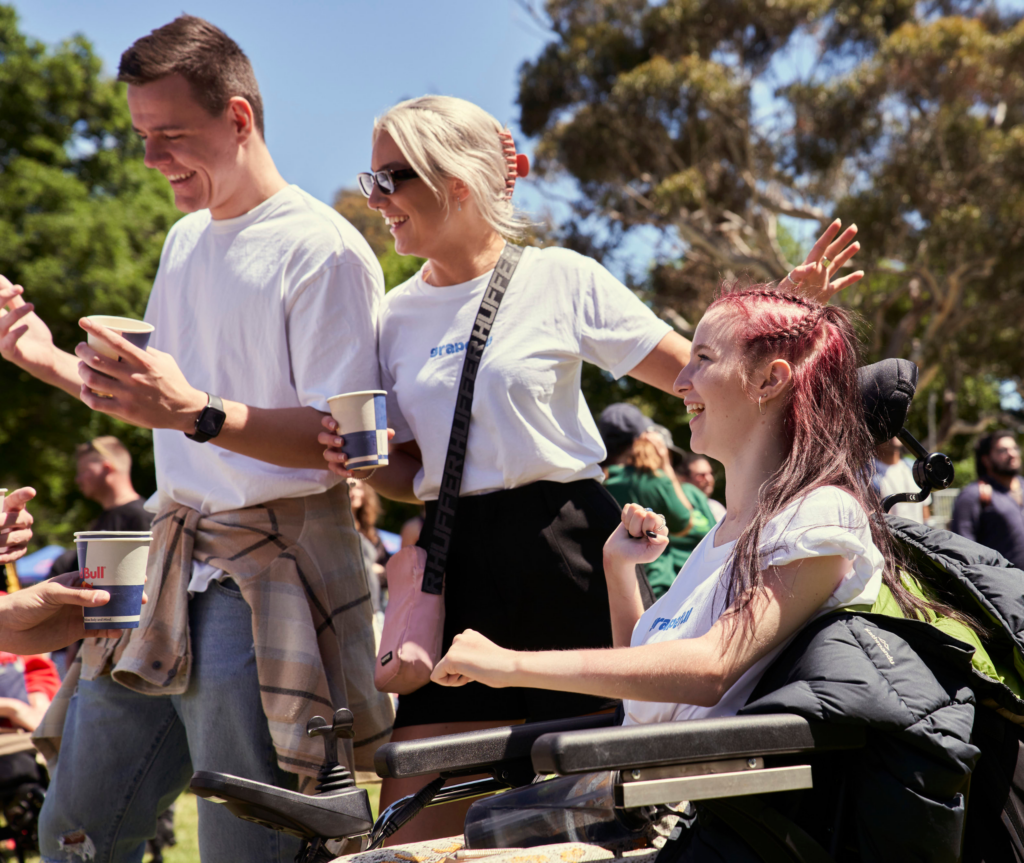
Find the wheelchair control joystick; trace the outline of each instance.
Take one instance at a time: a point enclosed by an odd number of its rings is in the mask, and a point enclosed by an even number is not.
[[[326,863],[338,856],[327,848],[328,840],[363,836],[372,829],[373,819],[366,790],[356,787],[353,775],[338,759],[338,738],[354,738],[354,717],[350,710],[343,708],[334,712],[329,721],[318,715],[311,718],[306,725],[307,737],[323,737],[325,758],[317,773],[316,793],[311,795],[241,777],[210,771],[197,771],[193,776],[191,787],[196,794],[210,802],[222,805],[239,818],[299,837],[303,841],[296,859],[297,863]]]
[[[954,471],[952,461],[944,453],[931,453],[905,428],[901,428],[897,436],[900,440],[916,458],[913,468],[913,474],[915,481],[920,488],[920,492],[904,492],[887,496],[882,502],[883,509],[887,513],[895,503],[905,502],[918,503],[925,501],[932,490],[948,488],[953,483]]]
[[[330,723],[321,716],[314,716],[307,722],[306,733],[310,738],[319,736],[323,738],[325,753],[325,760],[318,773],[317,794],[325,794],[356,786],[355,782],[349,770],[338,761],[337,743],[339,738],[354,738],[354,719],[352,712],[346,708],[339,708],[334,714]]]

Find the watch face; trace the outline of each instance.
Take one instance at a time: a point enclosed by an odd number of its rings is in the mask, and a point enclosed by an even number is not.
[[[208,407],[202,413],[197,424],[197,432],[213,437],[219,434],[225,418],[225,413]]]

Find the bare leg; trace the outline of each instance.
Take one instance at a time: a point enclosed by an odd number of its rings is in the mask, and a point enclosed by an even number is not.
[[[466,811],[474,800],[467,800],[425,809],[389,838],[385,844],[389,846],[434,839],[462,834]],[[504,721],[472,721],[437,723],[397,728],[392,734],[391,742],[407,741],[491,728],[522,724],[523,720]],[[380,795],[380,811],[400,798],[415,793],[435,778],[438,773],[410,778],[383,780]],[[460,777],[457,781],[462,782],[477,778],[482,776]]]

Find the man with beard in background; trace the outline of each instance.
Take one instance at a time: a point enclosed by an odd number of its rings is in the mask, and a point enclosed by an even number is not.
[[[978,479],[965,487],[955,501],[950,530],[999,552],[1017,567],[1024,569],[1024,493],[1020,479],[1021,459],[1020,450],[1012,431],[1001,430],[981,438],[976,445],[975,454]]]

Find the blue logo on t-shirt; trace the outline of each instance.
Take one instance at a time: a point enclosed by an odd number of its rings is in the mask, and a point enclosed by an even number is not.
[[[457,342],[449,343],[432,348],[430,352],[430,357],[432,358],[450,355],[464,351],[467,346],[467,342]],[[487,339],[486,346],[489,346],[493,340],[493,335]]]
[[[674,618],[656,618],[651,627],[650,631],[663,631],[669,629],[674,629],[686,623],[693,610],[692,606],[682,614]]]

